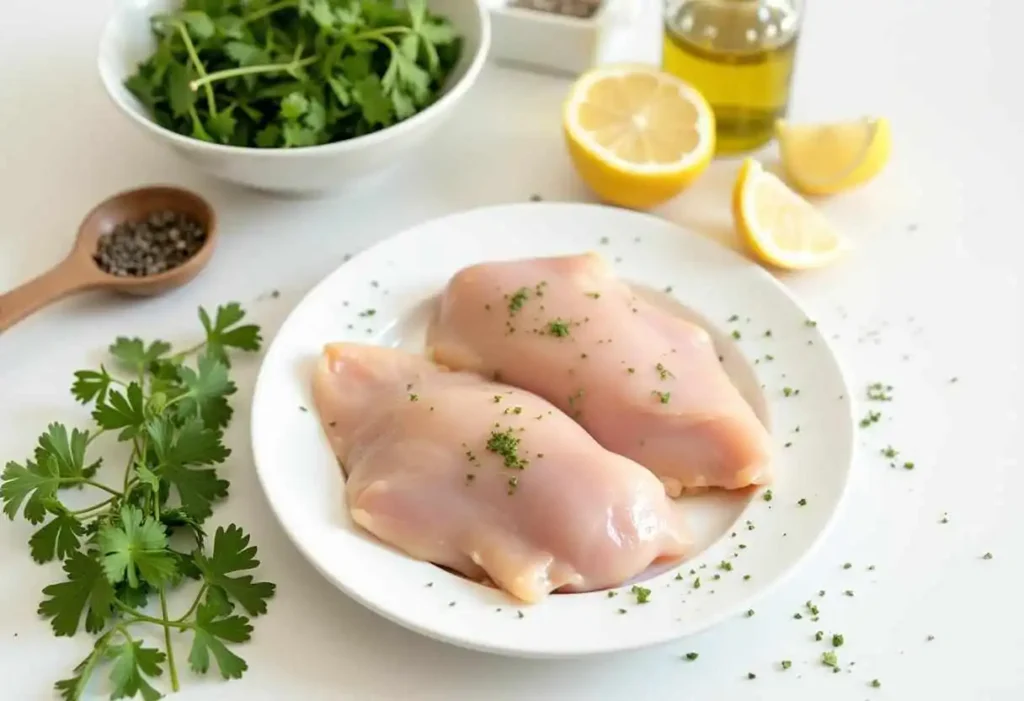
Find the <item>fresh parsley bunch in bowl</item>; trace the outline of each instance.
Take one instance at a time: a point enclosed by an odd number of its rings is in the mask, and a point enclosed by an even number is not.
[[[478,77],[490,44],[489,16],[477,0],[136,0],[118,5],[102,36],[99,59],[100,78],[116,106],[143,130],[216,177],[259,189],[298,192],[330,190],[387,170],[425,140],[442,124]]]

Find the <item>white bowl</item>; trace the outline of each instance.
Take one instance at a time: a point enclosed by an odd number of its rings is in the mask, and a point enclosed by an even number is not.
[[[449,18],[463,38],[462,54],[439,99],[420,113],[380,131],[336,143],[293,149],[262,149],[213,144],[178,134],[162,127],[152,121],[143,105],[124,87],[124,80],[153,52],[155,45],[148,20],[153,14],[179,8],[182,0],[121,0],[117,5],[102,35],[98,60],[99,75],[114,104],[145,132],[203,170],[220,179],[263,190],[298,193],[334,190],[381,173],[398,164],[411,151],[424,142],[445,121],[479,76],[490,46],[491,33],[489,16],[477,0],[428,0],[430,9]]]

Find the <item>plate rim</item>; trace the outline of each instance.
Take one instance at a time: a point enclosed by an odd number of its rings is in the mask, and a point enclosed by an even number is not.
[[[250,446],[258,482],[272,513],[291,543],[323,577],[342,593],[374,613],[406,629],[432,639],[462,648],[510,657],[541,659],[566,659],[637,650],[675,641],[708,629],[739,613],[746,606],[769,595],[786,582],[815,555],[836,524],[847,500],[859,450],[856,438],[855,403],[850,393],[850,375],[840,353],[824,334],[820,334],[822,343],[818,344],[830,358],[845,393],[846,417],[850,438],[849,458],[841,474],[835,505],[826,516],[812,540],[780,573],[741,601],[701,618],[700,626],[688,630],[670,631],[635,642],[619,643],[611,639],[569,649],[532,650],[521,646],[506,646],[468,639],[420,624],[372,602],[328,571],[275,505],[260,465],[256,416],[268,383],[268,359],[285,331],[303,306],[345,270],[351,270],[384,246],[393,246],[396,240],[417,235],[422,230],[490,211],[498,215],[504,212],[526,210],[584,209],[657,222],[659,226],[672,227],[682,236],[719,249],[735,262],[770,285],[808,318],[806,310],[794,293],[768,271],[745,258],[736,251],[679,223],[648,213],[589,203],[541,201],[485,205],[449,213],[417,222],[381,239],[344,261],[314,284],[293,306],[266,347],[256,378],[250,406]]]

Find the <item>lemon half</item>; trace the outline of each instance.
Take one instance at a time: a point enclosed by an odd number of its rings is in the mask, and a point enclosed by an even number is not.
[[[733,212],[737,229],[744,243],[757,260],[779,268],[795,270],[821,267],[834,261],[850,248],[846,240],[816,208],[793,191],[775,175],[764,170],[756,160],[747,158],[742,166],[733,191]]]
[[[650,66],[638,65],[619,65],[599,68],[582,75],[573,86],[564,107],[563,127],[571,158],[580,176],[600,198],[610,203],[631,208],[649,208],[668,200],[688,185],[706,168],[714,153],[715,123],[711,108],[699,92],[678,78]]]

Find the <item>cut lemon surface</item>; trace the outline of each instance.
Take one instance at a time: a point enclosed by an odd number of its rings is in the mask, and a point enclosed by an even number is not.
[[[736,226],[743,241],[754,257],[762,262],[776,267],[795,270],[821,267],[832,262],[849,248],[848,243],[816,208],[793,191],[775,175],[764,170],[756,160],[748,158],[742,165],[733,192],[733,209]]]
[[[888,161],[891,148],[891,135],[887,119],[866,117],[858,120],[829,124],[797,125],[780,120],[776,125],[776,134],[786,174],[792,185],[803,193],[816,195],[834,194],[860,185],[876,176]]]
[[[700,93],[683,81],[654,67],[638,65],[600,67],[581,76],[573,86],[564,107],[563,126],[571,158],[582,179],[606,202],[632,208],[649,208],[675,196],[707,168],[714,152],[715,119],[710,107]]]

